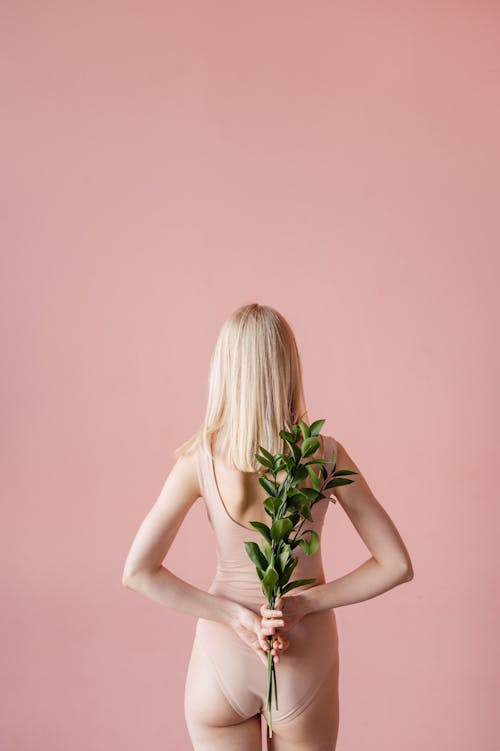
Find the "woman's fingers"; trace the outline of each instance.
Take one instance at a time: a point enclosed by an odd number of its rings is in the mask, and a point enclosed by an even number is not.
[[[282,606],[284,603],[283,597],[279,597],[277,600],[274,608],[270,608],[266,603],[262,604],[260,611],[262,618],[262,625],[263,633],[267,635],[273,635],[279,627],[288,630],[285,626],[285,621],[284,612]]]
[[[271,653],[273,655],[273,659],[276,663],[280,661],[280,656],[289,646],[289,641],[287,637],[281,634],[277,634],[273,636],[272,642]],[[270,652],[269,651],[269,642],[265,638],[263,648],[266,653]]]
[[[269,636],[274,634],[277,628],[284,626],[284,620],[277,620],[273,622],[263,621],[261,627],[262,633]]]
[[[267,603],[263,603],[260,609],[261,615],[267,614],[270,615],[278,615],[282,614],[282,610],[279,608],[270,608],[265,604]]]
[[[288,648],[289,644],[288,640],[280,635],[273,639],[273,647],[272,652],[274,661],[279,662],[281,654]]]
[[[277,649],[281,651],[285,651],[289,646],[289,640],[284,636],[280,634],[279,634],[275,640],[274,643]]]
[[[268,642],[266,637],[262,634],[262,630],[259,625],[258,630],[258,635],[259,643],[261,647],[264,651],[268,651]]]
[[[267,654],[269,651],[269,640],[267,637],[272,636],[272,643],[271,652],[275,662],[279,662],[280,656],[289,646],[289,639],[283,634],[277,630],[285,625],[282,609],[278,607],[269,608],[265,602],[261,607],[260,611],[262,618],[260,626],[260,634],[259,641]],[[281,605],[282,599],[280,597],[276,604]]]
[[[262,617],[261,627],[264,634],[269,635],[274,634],[276,628],[284,625],[284,621],[282,611],[278,609],[272,609],[263,604],[260,609]]]

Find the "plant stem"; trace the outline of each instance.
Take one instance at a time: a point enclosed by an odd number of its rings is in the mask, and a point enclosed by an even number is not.
[[[267,699],[266,707],[267,711],[267,719],[269,731],[269,738],[272,738],[272,711],[271,707],[272,699],[272,682],[274,674],[273,671],[272,640],[272,636],[268,636],[269,651],[268,652],[268,676]]]
[[[301,529],[301,528],[305,521],[305,517],[301,522],[299,526],[295,532],[294,538],[293,538],[292,542],[295,541]]]

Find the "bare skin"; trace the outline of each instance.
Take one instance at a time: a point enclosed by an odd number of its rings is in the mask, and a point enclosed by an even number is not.
[[[267,635],[273,635],[273,660],[285,659],[289,641],[286,634],[307,613],[333,608],[369,599],[413,578],[413,570],[409,554],[394,524],[369,487],[359,468],[342,445],[337,441],[337,466],[357,472],[354,484],[335,487],[335,496],[372,555],[355,570],[338,579],[286,595],[278,600],[272,611],[264,601],[259,615],[240,604],[198,589],[176,576],[164,566],[163,562],[188,511],[201,494],[194,455],[178,458],[171,470],[155,503],[143,521],[134,539],[125,563],[122,579],[123,585],[175,610],[228,624],[267,666]],[[316,698],[299,716],[287,723],[273,728],[273,738],[268,740],[268,751],[297,751],[305,747],[310,751],[329,751],[335,748],[338,726],[338,666],[329,673]],[[196,748],[195,736],[200,738],[199,748],[205,751],[260,748],[260,715],[243,722],[227,702],[216,685],[199,687],[214,699],[212,707],[206,700],[195,717],[189,715],[190,733]],[[222,458],[214,456],[219,490],[229,514],[239,523],[250,528],[249,520],[266,520],[261,503],[266,496],[256,473],[241,473],[226,466]],[[191,657],[200,667],[205,655],[196,650]],[[210,671],[205,672],[210,683]]]

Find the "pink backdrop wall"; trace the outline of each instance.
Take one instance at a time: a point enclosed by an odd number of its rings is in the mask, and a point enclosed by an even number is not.
[[[204,411],[209,356],[222,321],[236,307],[251,300],[278,307],[294,325],[304,364],[310,419],[327,418],[325,430],[343,441],[409,545],[415,580],[372,600],[337,610],[341,644],[341,718],[338,749],[493,751],[498,739],[498,562],[494,554],[499,518],[493,470],[498,458],[498,335],[499,5],[486,2],[256,2],[188,2],[5,2],[1,12],[2,353],[2,607],[3,681],[0,728],[5,751],[93,751],[191,748],[183,718],[184,678],[194,631],[194,619],[168,610],[121,587],[122,566],[133,536],[173,465],[173,449],[195,430]],[[216,558],[201,499],[191,510],[164,564],[196,586],[209,586]],[[330,507],[322,549],[328,578],[340,577],[370,555],[339,507]]]

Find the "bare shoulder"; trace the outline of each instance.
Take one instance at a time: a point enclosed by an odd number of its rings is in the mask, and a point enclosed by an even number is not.
[[[164,487],[169,485],[171,490],[175,488],[182,491],[182,495],[186,502],[193,501],[200,497],[202,492],[199,473],[198,454],[198,449],[194,449],[181,453],[179,456],[175,457],[175,461],[165,481]]]
[[[373,505],[377,503],[376,499],[363,474],[362,471],[345,446],[340,440],[328,437],[335,452],[336,473],[340,470],[347,470],[354,473],[345,477],[353,482],[334,487],[334,494],[344,508],[350,508]]]

